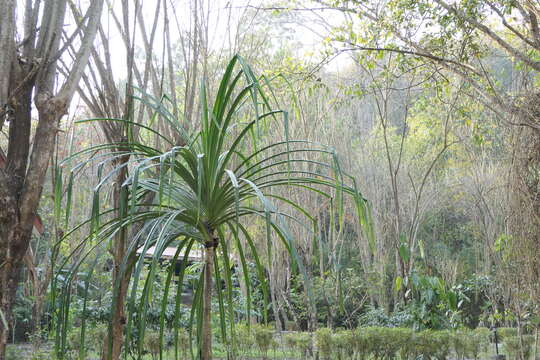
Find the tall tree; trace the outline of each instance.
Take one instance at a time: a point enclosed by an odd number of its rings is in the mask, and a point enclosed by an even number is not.
[[[538,25],[540,6],[537,2],[527,0],[507,1],[468,1],[424,0],[411,2],[401,0],[383,1],[375,0],[367,1],[349,0],[337,1],[316,0],[312,11],[331,10],[347,15],[339,27],[334,27],[330,39],[339,45],[338,52],[357,52],[374,61],[379,53],[393,53],[413,62],[408,68],[419,66],[431,69],[445,81],[456,87],[463,86],[464,92],[493,114],[500,122],[513,128],[511,175],[507,180],[507,187],[512,199],[507,204],[508,217],[507,232],[512,235],[512,241],[526,253],[538,258],[540,233],[540,198],[538,166],[540,166],[540,123],[538,108],[538,79],[540,64],[537,59],[540,51],[540,29]],[[531,294],[537,297],[539,293],[537,268],[539,263],[531,259],[527,261],[518,261],[523,267],[519,273],[528,278]],[[514,73],[513,82],[505,82],[498,74],[494,57],[502,58],[509,64],[508,68]]]
[[[109,8],[108,14],[112,19],[112,29],[107,29],[100,25],[98,31],[100,42],[92,47],[90,64],[77,91],[94,117],[113,119],[109,121],[103,120],[99,124],[107,142],[121,144],[128,136],[127,120],[131,119],[140,124],[144,123],[147,114],[151,117],[152,113],[148,107],[133,108],[133,87],[143,89],[159,100],[166,91],[171,95],[171,112],[177,114],[179,107],[176,101],[176,80],[174,76],[173,57],[169,24],[170,4],[166,1],[157,1],[150,23],[142,15],[144,11],[142,2],[123,1],[119,9]],[[126,295],[131,277],[131,271],[121,272],[120,267],[134,236],[143,225],[139,224],[135,228],[125,232],[120,232],[115,236],[110,249],[113,263],[112,286],[116,288],[111,313],[109,336],[104,339],[103,359],[116,359],[120,357],[124,341]],[[128,177],[130,154],[125,154],[125,148],[120,145],[112,151],[118,155],[112,166],[120,169],[112,179],[114,183],[112,194],[114,216],[120,216],[122,185]],[[127,56],[126,60],[127,78],[125,83],[115,73],[110,55],[114,53],[109,37],[110,31],[115,31],[121,36]],[[183,129],[188,127],[186,123],[178,129],[169,127],[162,117],[158,117],[156,127],[171,136],[179,146],[185,145],[185,138]],[[155,56],[158,33],[163,30],[164,49],[162,58],[158,61]],[[143,49],[142,57],[135,58],[136,39],[142,41]],[[80,17],[80,10],[72,6],[75,17]],[[187,91],[186,98],[195,97]],[[159,146],[160,140],[157,136],[155,146]],[[160,74],[164,74],[168,79],[160,78]],[[146,202],[151,202],[154,198],[147,198]],[[133,134],[137,138],[137,128]],[[131,265],[136,258],[131,257]]]
[[[4,359],[7,340],[12,323],[12,310],[24,257],[28,248],[45,178],[62,116],[67,112],[71,99],[88,61],[92,44],[96,35],[104,0],[91,1],[80,24],[72,27],[70,33],[66,33],[67,0],[24,1],[24,9],[18,9],[16,0],[1,0],[0,7],[5,15],[0,23],[0,99],[0,131],[6,126],[9,134],[6,152],[0,148],[0,157],[5,159],[0,169],[0,308],[4,322],[0,320],[0,359]],[[59,77],[58,64],[69,44],[76,44],[67,76]],[[33,130],[32,102],[37,110],[37,119]],[[22,21],[17,21],[16,16],[19,12],[23,14]]]

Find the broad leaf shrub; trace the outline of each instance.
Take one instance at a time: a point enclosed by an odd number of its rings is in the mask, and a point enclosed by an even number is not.
[[[388,315],[385,310],[381,308],[376,308],[370,305],[371,306],[367,306],[366,311],[360,316],[359,320],[360,326],[399,327],[409,327],[413,325],[414,321],[413,316],[408,309],[396,311]]]

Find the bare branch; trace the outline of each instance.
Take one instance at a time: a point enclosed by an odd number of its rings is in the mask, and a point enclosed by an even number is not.
[[[75,91],[78,83],[87,64],[92,47],[97,31],[100,20],[100,15],[102,11],[104,0],[96,0],[91,2],[91,4],[87,11],[89,18],[79,50],[77,53],[75,62],[72,67],[72,70],[60,91],[58,95],[59,98],[65,101],[71,97]]]
[[[0,8],[3,9],[3,15],[0,24],[0,50],[0,112],[4,110],[8,102],[8,94],[10,83],[10,73],[12,61],[14,61],[15,51],[14,37],[15,31],[15,0],[0,0]],[[2,129],[4,121],[4,114],[0,114],[0,130]]]

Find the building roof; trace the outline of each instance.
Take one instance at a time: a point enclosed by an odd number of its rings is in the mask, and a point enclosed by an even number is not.
[[[195,261],[195,262],[203,260],[203,252],[199,250],[195,249],[191,249],[188,256],[188,261]],[[164,250],[160,258],[169,260],[174,258],[175,253],[176,255],[177,247],[168,247],[164,249]],[[146,259],[147,258],[152,258],[154,255],[156,249],[154,245],[153,247],[148,248],[144,255]],[[180,260],[185,256],[185,251],[181,251],[177,259]],[[143,253],[144,247],[142,247],[137,250],[137,254],[139,255]]]

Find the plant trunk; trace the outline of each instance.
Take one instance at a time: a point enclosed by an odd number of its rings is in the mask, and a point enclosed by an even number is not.
[[[214,269],[214,262],[215,252],[217,245],[217,239],[213,238],[205,244],[205,254],[203,294],[202,315],[201,355],[201,360],[212,360],[212,337],[211,316],[212,290],[213,284],[212,273]],[[214,236],[214,232],[212,230],[209,235]]]
[[[102,353],[102,360],[118,360],[120,357],[124,340],[124,329],[126,324],[125,309],[124,307],[131,275],[129,270],[121,271],[121,265],[126,255],[127,243],[127,231],[124,227],[114,238],[112,253],[113,253],[113,275],[112,280],[113,292],[117,296],[113,297],[112,312],[110,334],[104,341],[104,350]],[[122,185],[127,178],[127,166],[123,166],[128,162],[130,156],[123,156],[118,161],[114,168],[122,166],[117,175],[113,190],[113,203],[116,217],[122,217],[126,215],[119,212],[122,207],[121,201],[128,201],[122,198]],[[118,282],[118,290],[115,288]]]
[[[116,360],[120,358],[124,337],[124,331],[126,320],[124,306],[128,288],[130,276],[128,271],[120,280],[119,289],[113,305],[113,310],[111,322],[111,331],[110,336],[107,337],[104,342],[104,350],[102,353],[102,359],[105,360],[111,359]],[[116,272],[116,267],[120,265],[115,262],[115,274]]]

